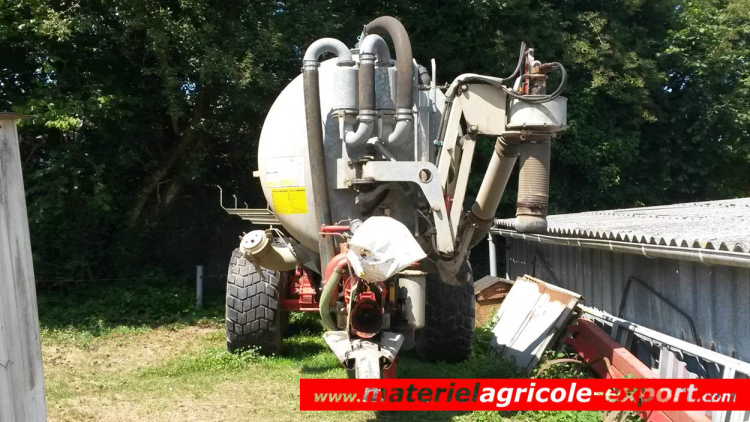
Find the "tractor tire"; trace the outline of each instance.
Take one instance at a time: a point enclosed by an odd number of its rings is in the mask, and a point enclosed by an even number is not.
[[[416,332],[416,352],[422,359],[430,361],[460,362],[470,357],[471,353],[475,324],[475,299],[472,283],[468,283],[458,286],[449,285],[441,281],[436,274],[429,274],[427,280],[425,327]]]
[[[236,248],[233,252],[229,265],[226,289],[226,329],[227,347],[230,352],[235,353],[251,348],[259,348],[263,354],[278,354],[281,349],[281,341],[288,317],[288,313],[280,310],[280,291],[282,287],[280,283],[281,278],[278,272],[256,267],[253,263],[247,260]]]

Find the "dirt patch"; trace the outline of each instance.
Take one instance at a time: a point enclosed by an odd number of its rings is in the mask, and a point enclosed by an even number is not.
[[[74,369],[78,371],[113,372],[120,372],[130,370],[136,370],[173,357],[199,348],[211,339],[216,339],[221,336],[220,328],[216,326],[188,326],[179,328],[160,328],[137,334],[129,333],[113,334],[97,341],[86,347],[82,347],[70,345],[48,344],[43,344],[43,356],[46,367],[54,369],[61,368]]]
[[[281,365],[266,367],[259,364],[234,373],[205,371],[172,378],[168,376],[143,376],[145,369],[162,367],[174,359],[198,356],[223,343],[223,332],[218,325],[208,327],[190,326],[169,329],[165,328],[137,334],[119,334],[96,340],[85,347],[63,344],[47,344],[44,348],[48,387],[49,420],[57,422],[119,422],[145,420],[157,422],[190,421],[268,421],[326,420],[353,422],[373,418],[372,412],[341,414],[300,413],[298,409],[300,367]]]

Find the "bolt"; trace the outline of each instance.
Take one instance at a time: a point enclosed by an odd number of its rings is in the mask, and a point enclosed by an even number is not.
[[[427,169],[421,169],[419,173],[419,177],[420,181],[424,183],[428,183],[431,180],[432,176],[431,172]]]

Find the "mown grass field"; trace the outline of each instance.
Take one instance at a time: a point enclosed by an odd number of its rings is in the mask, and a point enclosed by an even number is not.
[[[319,322],[308,314],[293,314],[288,337],[280,356],[264,357],[252,352],[236,355],[226,353],[223,326],[223,298],[214,297],[202,311],[193,310],[193,294],[188,286],[137,283],[133,285],[95,285],[38,292],[49,417],[50,421],[295,421],[464,421],[599,421],[603,415],[598,412],[304,412],[298,411],[299,377],[342,378],[347,375],[322,340]],[[420,362],[412,352],[402,355],[399,371],[401,377],[455,377],[498,378],[518,375],[512,365],[490,355],[487,332],[479,329],[472,359],[458,364]],[[546,376],[585,376],[581,368],[556,366]]]

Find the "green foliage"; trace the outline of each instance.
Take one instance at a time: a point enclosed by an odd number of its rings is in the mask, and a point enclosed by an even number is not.
[[[90,279],[162,268],[171,274],[189,274],[196,263],[223,265],[243,226],[219,212],[212,184],[221,184],[255,206],[265,205],[250,171],[256,169],[256,144],[266,111],[280,90],[299,72],[301,51],[316,37],[336,36],[353,46],[362,24],[383,13],[401,18],[411,34],[416,58],[423,64],[436,57],[441,83],[467,71],[504,76],[513,69],[520,40],[530,41],[540,58],[564,62],[569,70],[569,130],[554,143],[551,211],[560,212],[719,198],[749,194],[750,147],[746,141],[750,130],[750,21],[748,0],[636,0],[563,2],[550,0],[503,0],[453,2],[396,0],[387,2],[302,0],[219,2],[200,0],[109,0],[89,3],[64,0],[0,0],[0,107],[33,115],[21,125],[22,148],[37,275],[43,280],[58,277]],[[477,167],[480,171],[491,146],[482,143]],[[509,216],[515,197],[509,191],[501,211]]]
[[[747,195],[750,185],[746,176],[750,170],[750,147],[747,141],[750,130],[750,26],[750,4],[747,0],[707,1],[687,1],[680,7],[676,17],[679,24],[670,31],[666,39],[667,45],[660,58],[664,68],[668,69],[665,93],[660,99],[664,116],[647,136],[659,138],[659,145],[652,145],[650,150],[653,154],[645,164],[650,166],[657,161],[662,164],[655,170],[653,179],[659,192],[686,200],[692,197],[734,196]],[[665,190],[668,185],[672,192]]]
[[[577,359],[576,355],[573,351],[569,350],[564,346],[561,350],[550,349],[546,350],[540,362],[532,372],[532,376],[536,378],[545,378],[549,379],[560,378],[595,378],[596,376],[587,365],[580,361],[576,363],[561,361],[558,363],[551,363],[561,359]]]
[[[39,291],[38,304],[40,324],[44,336],[59,341],[70,342],[85,346],[96,338],[116,333],[139,332],[163,325],[197,324],[219,319],[224,307],[219,298],[214,298],[201,310],[195,309],[194,294],[190,287],[163,280],[141,279],[122,282],[112,283],[104,287],[97,284],[82,285],[70,288]]]
[[[249,350],[238,354],[232,354],[227,352],[226,348],[220,348],[216,347],[201,351],[200,355],[194,356],[183,356],[168,363],[164,366],[146,369],[141,374],[141,376],[148,377],[180,377],[195,373],[202,373],[224,371],[230,372],[242,370],[247,368],[254,364],[261,362],[267,358],[253,350]]]

